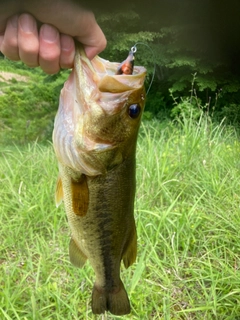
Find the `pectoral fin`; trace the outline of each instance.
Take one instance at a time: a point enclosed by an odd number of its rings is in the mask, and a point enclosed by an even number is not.
[[[79,268],[83,267],[84,264],[87,259],[87,258],[82,252],[76,244],[73,238],[71,238],[69,246],[69,255],[71,263],[75,266]]]
[[[71,179],[72,202],[72,208],[75,214],[81,216],[85,216],[87,212],[88,208],[89,200],[89,193],[87,181],[87,177],[84,175],[82,175],[78,181]]]
[[[55,195],[55,199],[56,207],[57,207],[62,203],[63,197],[63,192],[62,181],[60,177],[60,175],[57,180]]]
[[[125,268],[127,268],[133,264],[135,262],[137,254],[137,237],[136,230],[134,227],[134,230],[130,239],[130,240],[125,248],[123,255],[123,261]]]

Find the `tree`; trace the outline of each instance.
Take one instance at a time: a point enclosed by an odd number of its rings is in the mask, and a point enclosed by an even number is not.
[[[128,10],[113,11],[112,7],[99,9],[97,16],[99,23],[106,35],[108,42],[108,46],[102,56],[110,60],[122,61],[133,44],[137,42],[144,42],[152,48],[154,55],[145,47],[140,47],[136,55],[136,62],[145,66],[149,70],[150,78],[156,63],[156,74],[153,89],[157,91],[161,101],[160,105],[164,105],[162,96],[167,96],[164,107],[171,107],[172,103],[167,92],[169,88],[178,95],[184,96],[189,93],[193,77],[196,73],[195,84],[201,98],[208,101],[210,97],[215,98],[217,92],[221,92],[221,97],[219,105],[219,111],[228,103],[230,93],[233,100],[238,99],[238,86],[240,66],[239,60],[240,44],[236,31],[240,29],[240,23],[238,17],[239,1],[218,2],[209,0],[196,1],[188,0],[150,0],[146,2],[133,1],[130,5],[122,1],[120,7]],[[156,114],[156,105],[153,110]]]

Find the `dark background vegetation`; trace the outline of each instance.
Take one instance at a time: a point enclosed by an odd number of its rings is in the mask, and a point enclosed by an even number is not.
[[[100,56],[112,61],[122,61],[126,56],[130,48],[138,41],[148,45],[151,49],[144,45],[139,44],[136,56],[136,64],[145,66],[148,70],[147,89],[155,69],[155,77],[148,96],[145,117],[149,119],[154,117],[162,120],[179,116],[183,112],[193,114],[197,117],[201,111],[207,112],[215,121],[221,121],[224,117],[226,122],[238,126],[240,119],[239,87],[240,67],[240,43],[239,39],[240,21],[239,17],[240,7],[240,2],[236,0],[223,1],[203,0],[199,1],[189,0],[177,0],[117,1],[116,2],[85,0],[85,5],[94,11],[98,21],[106,36],[108,43],[106,50]],[[54,115],[57,111],[59,92],[69,72],[63,71],[53,76],[47,76],[37,69],[31,70],[18,63],[12,63],[0,57],[0,69],[23,73],[29,77],[28,85],[14,80],[7,85],[0,81],[0,89],[3,93],[0,97],[0,133],[8,140],[17,140],[23,142],[37,138],[41,140],[50,139]],[[24,130],[24,134],[20,133],[19,129]],[[9,134],[7,139],[6,132]]]

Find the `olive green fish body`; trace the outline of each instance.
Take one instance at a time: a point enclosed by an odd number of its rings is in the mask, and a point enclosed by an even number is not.
[[[59,176],[56,194],[56,201],[59,205],[63,199],[71,232],[71,239],[69,248],[70,260],[76,267],[82,267],[87,259],[93,267],[96,277],[92,295],[92,312],[98,314],[108,311],[117,315],[122,315],[130,312],[130,305],[128,297],[120,277],[120,265],[122,259],[125,267],[129,267],[136,259],[137,243],[136,230],[134,218],[135,176],[135,156],[137,136],[142,112],[144,107],[145,92],[143,86],[145,74],[144,68],[140,67],[135,75],[114,75],[118,64],[108,62],[97,57],[90,63],[80,47],[78,49],[75,59],[75,67],[61,94],[60,105],[55,121],[53,137],[54,148],[59,162]],[[134,117],[129,116],[131,105],[134,105]]]
[[[109,294],[117,297],[122,290],[126,297],[121,307],[121,299],[116,300],[117,305],[113,305],[107,306],[107,301],[103,302],[100,306],[91,305],[94,313],[102,313],[110,308],[110,311],[114,314],[124,314],[129,312],[130,308],[128,299],[120,279],[120,265],[122,258],[126,267],[127,267],[135,261],[136,255],[136,232],[133,214],[135,186],[134,167],[134,159],[126,161],[106,174],[93,177],[86,177],[87,184],[89,191],[89,203],[88,210],[85,216],[76,215],[73,211],[71,205],[71,192],[64,199],[69,224],[72,231],[72,239],[70,245],[70,258],[72,263],[80,268],[84,263],[87,256],[95,272],[96,278],[93,295],[99,295],[98,300],[101,301],[101,295],[104,297]],[[63,171],[69,171],[63,168],[62,177],[63,189],[67,190],[71,190],[71,177]],[[79,250],[75,249],[75,245]]]

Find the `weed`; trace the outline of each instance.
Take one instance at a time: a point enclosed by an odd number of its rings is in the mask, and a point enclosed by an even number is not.
[[[239,157],[240,145],[237,134],[233,129],[222,124],[216,125],[202,116],[198,121],[192,119],[176,123],[161,124],[157,121],[148,121],[141,126],[137,152],[137,172],[136,219],[138,235],[138,255],[137,262],[127,270],[122,270],[123,279],[132,304],[132,313],[124,318],[108,315],[108,319],[237,319],[240,313],[240,280],[239,271],[240,265],[239,254],[240,206]],[[54,192],[57,175],[57,166],[51,145],[43,146],[36,143],[23,147],[0,147],[0,228],[0,319],[95,319],[90,308],[91,291],[94,279],[93,271],[88,262],[83,269],[77,269],[71,266],[68,256],[68,245],[69,231],[63,207],[56,209],[54,203]]]

